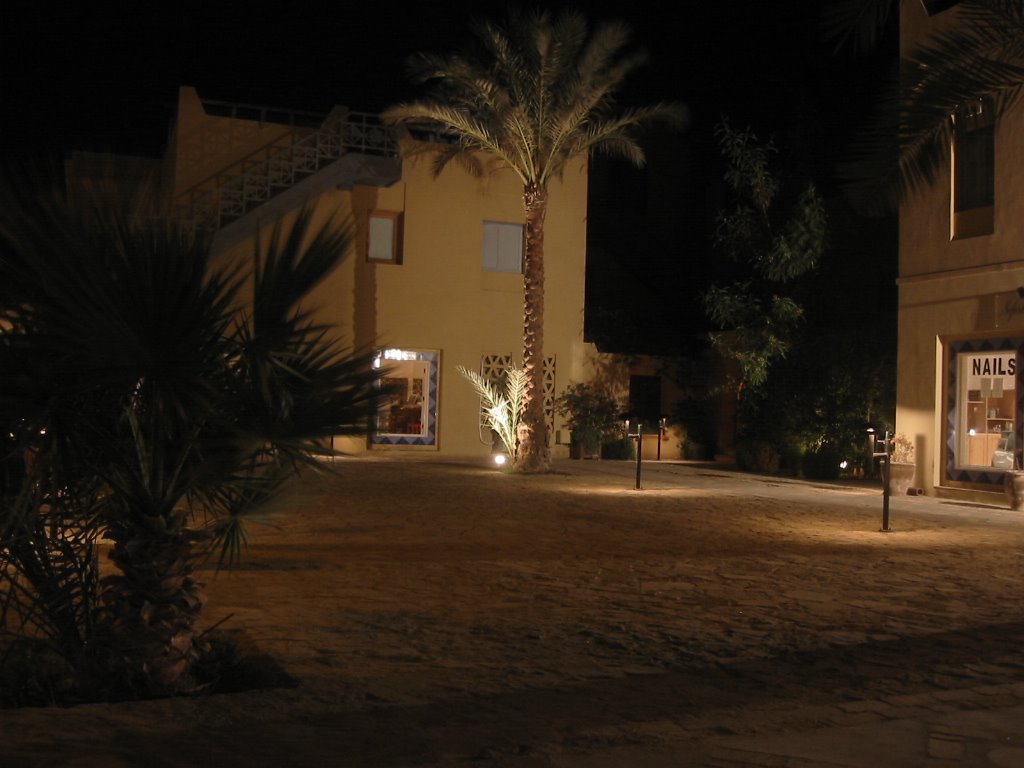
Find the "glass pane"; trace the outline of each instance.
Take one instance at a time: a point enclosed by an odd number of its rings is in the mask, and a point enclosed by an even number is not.
[[[369,222],[369,239],[368,256],[370,260],[390,262],[396,260],[394,251],[396,222],[394,218],[371,215]]]
[[[483,229],[483,243],[482,266],[485,271],[498,272],[522,273],[523,236],[523,226],[519,224],[514,224],[495,222],[484,222]]]
[[[957,410],[958,418],[956,446],[956,467],[980,467],[1000,469],[1009,469],[1013,467],[1014,437],[1016,426],[1016,355],[1014,351],[998,352],[971,352],[959,354],[957,360]]]
[[[400,445],[436,445],[438,376],[438,355],[437,351],[391,348],[380,350],[373,366],[381,372],[378,382],[382,394],[374,419],[371,441],[375,444]]]

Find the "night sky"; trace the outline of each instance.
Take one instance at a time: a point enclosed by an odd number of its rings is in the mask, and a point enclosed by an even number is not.
[[[31,3],[7,3],[0,13],[4,152],[18,144],[47,145],[125,143],[143,149],[162,141],[179,84],[195,85],[204,98],[326,111],[336,103],[371,112],[415,93],[404,76],[404,60],[415,50],[449,50],[465,38],[468,18],[499,15],[505,4],[486,0],[390,5],[376,3],[315,5],[296,2],[257,12],[258,4],[233,2],[179,3],[171,10],[112,10],[105,3],[58,4],[44,0]],[[650,52],[652,60],[632,84],[627,98],[681,100],[693,106],[698,120],[714,120],[722,109],[744,118],[789,121],[793,109],[804,109],[802,90],[814,90],[815,111],[831,114],[855,107],[871,89],[870,76],[857,78],[866,65],[848,56],[834,57],[818,37],[818,0],[791,0],[787,3],[752,3],[745,0],[676,3],[688,21],[669,21],[664,4],[637,0],[624,4],[620,13],[589,14],[593,19],[621,15],[634,29],[636,42]],[[834,128],[849,124],[845,117],[835,115]]]
[[[0,140],[4,159],[39,154],[58,156],[67,149],[108,149],[127,153],[158,154],[165,143],[179,85],[194,85],[202,98],[323,112],[340,103],[359,111],[374,111],[415,94],[403,71],[407,55],[418,50],[447,51],[461,44],[470,18],[499,16],[506,4],[484,0],[410,4],[290,3],[263,10],[254,2],[177,3],[172,10],[139,10],[131,4],[78,3],[64,6],[45,0],[32,3],[6,3],[0,13],[0,54],[2,58]],[[586,10],[591,18],[621,17],[633,27],[635,42],[649,51],[651,61],[632,82],[622,101],[679,100],[689,105],[694,120],[684,136],[649,136],[650,167],[643,175],[617,164],[594,166],[593,204],[606,207],[602,221],[621,220],[623,227],[591,234],[592,262],[607,272],[662,301],[666,292],[685,290],[692,306],[696,285],[706,280],[707,229],[721,186],[712,129],[722,115],[775,139],[787,161],[830,193],[832,164],[870,105],[882,60],[835,54],[820,38],[818,13],[823,0],[760,3],[741,0],[665,3],[633,0],[615,12]],[[676,22],[667,16],[670,7],[686,18]]]

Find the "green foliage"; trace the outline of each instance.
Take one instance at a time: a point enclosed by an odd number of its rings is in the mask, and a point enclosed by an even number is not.
[[[700,397],[684,397],[675,404],[672,420],[678,427],[681,433],[681,446],[683,457],[687,459],[701,460],[713,457],[717,447],[714,435],[714,419],[711,407],[710,393]]]
[[[555,411],[566,420],[566,424],[574,439],[594,448],[600,445],[604,438],[619,432],[619,416],[621,409],[617,401],[605,387],[595,382],[577,382],[569,385],[555,400]]]
[[[623,437],[619,437],[603,444],[601,447],[601,458],[609,460],[635,460],[636,456],[636,444],[634,439]]]
[[[802,461],[803,473],[808,479],[827,480],[834,480],[838,478],[840,473],[840,461],[850,457],[834,445],[823,445],[805,453]]]
[[[780,457],[778,449],[770,442],[763,440],[744,439],[737,443],[736,450],[736,460],[737,466],[740,470],[754,472],[762,474],[774,474],[778,472],[780,467]]]
[[[715,236],[715,247],[735,261],[748,276],[725,285],[712,286],[703,297],[706,313],[723,331],[711,334],[711,341],[722,355],[736,363],[739,372],[738,391],[764,387],[772,364],[789,353],[795,328],[803,317],[802,308],[793,297],[782,292],[785,286],[816,268],[826,246],[827,219],[824,206],[813,185],[806,186],[788,208],[779,203],[782,181],[770,164],[776,151],[772,143],[761,144],[751,130],[734,129],[724,119],[716,131],[727,166],[724,177],[733,195],[733,207],[718,213]]]
[[[386,121],[412,123],[427,121],[438,124],[455,142],[433,149],[437,173],[454,160],[478,176],[487,170],[483,158],[489,158],[514,171],[526,186],[543,187],[562,174],[572,159],[593,150],[643,165],[644,154],[634,135],[640,127],[654,120],[682,126],[687,111],[679,104],[661,103],[643,107],[623,108],[615,100],[626,79],[647,60],[642,53],[626,52],[630,30],[619,21],[590,26],[582,13],[566,9],[553,16],[548,10],[511,11],[503,21],[478,21],[473,28],[476,46],[447,56],[420,52],[408,61],[412,79],[431,87],[423,99],[390,107],[383,115]]]
[[[70,198],[52,190],[6,181],[0,188],[0,588],[0,639],[12,644],[41,638],[73,668],[78,694],[175,692],[199,684],[190,672],[208,648],[196,628],[205,598],[193,570],[209,556],[228,566],[245,546],[245,522],[268,512],[298,467],[316,469],[326,436],[365,433],[375,394],[370,357],[338,347],[329,329],[314,322],[307,298],[344,256],[352,236],[344,227],[311,228],[311,211],[302,211],[291,226],[277,225],[268,243],[257,243],[249,266],[215,263],[206,244],[140,204],[143,196],[123,198],[83,193]],[[102,537],[112,542],[113,574],[98,578],[95,543]],[[243,301],[242,286],[252,288],[252,302]]]
[[[460,366],[456,369],[472,384],[482,401],[482,412],[486,425],[498,434],[511,460],[516,458],[518,446],[518,426],[522,412],[526,378],[524,371],[513,366],[506,372],[505,391],[503,395],[497,386],[478,373]]]

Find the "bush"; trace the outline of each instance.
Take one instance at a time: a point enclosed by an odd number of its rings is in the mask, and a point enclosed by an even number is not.
[[[780,465],[780,455],[778,450],[768,442],[761,440],[745,440],[737,444],[736,451],[736,462],[739,470],[766,474],[774,474],[778,472]]]
[[[615,460],[634,460],[636,456],[633,439],[628,438],[623,438],[606,443],[602,446],[601,455],[602,459]]]
[[[707,445],[690,440],[686,440],[682,446],[682,450],[683,458],[690,460],[694,460],[701,461],[713,458],[712,453]]]
[[[840,466],[843,456],[837,448],[827,445],[804,453],[802,464],[804,476],[810,479],[823,480],[837,480],[840,473]]]

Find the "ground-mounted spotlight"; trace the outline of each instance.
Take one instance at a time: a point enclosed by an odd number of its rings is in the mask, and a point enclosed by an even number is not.
[[[492,460],[496,467],[501,468],[505,466],[508,462],[508,458],[507,454],[503,453],[497,453],[493,455]]]

